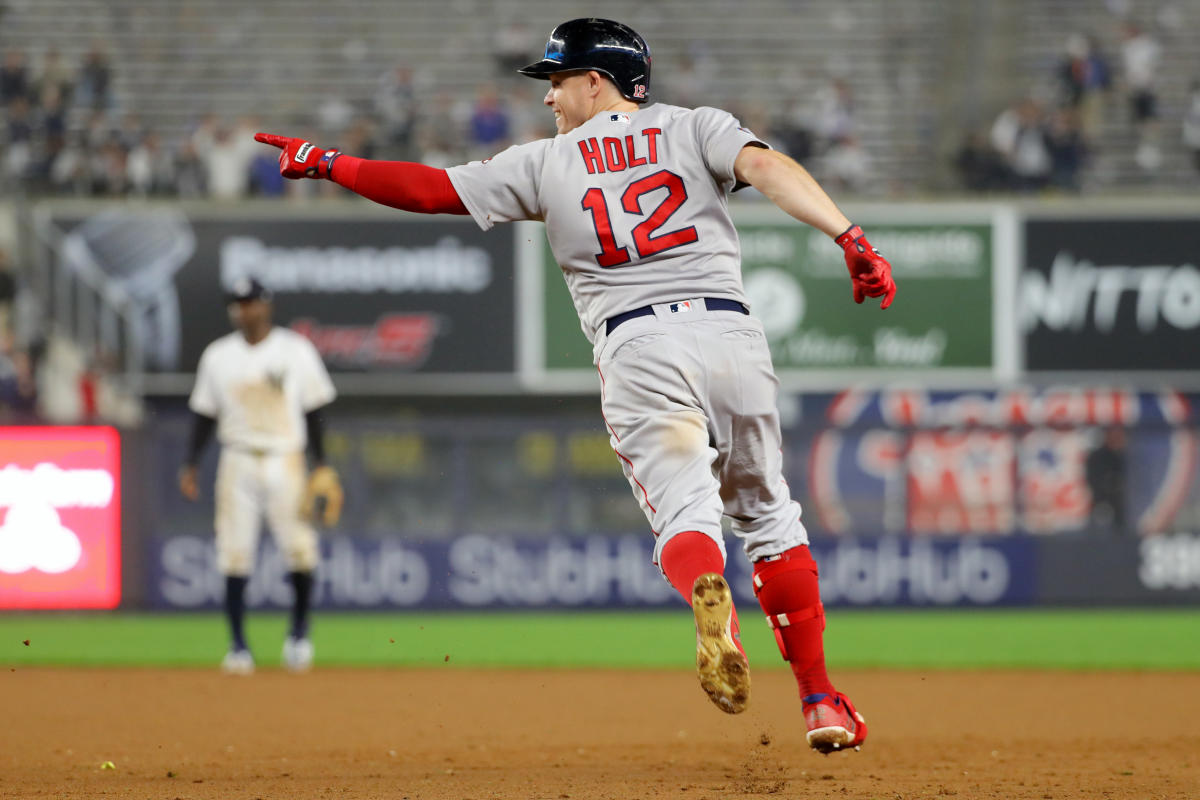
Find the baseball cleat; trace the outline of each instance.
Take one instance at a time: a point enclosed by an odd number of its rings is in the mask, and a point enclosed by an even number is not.
[[[220,666],[222,673],[230,675],[252,675],[255,670],[255,663],[252,655],[248,649],[230,649],[224,657]]]
[[[802,699],[804,717],[808,728],[807,741],[810,747],[823,754],[850,749],[859,750],[868,733],[865,720],[845,695],[840,693],[828,694],[821,693],[807,696]]]
[[[750,677],[747,659],[735,640],[732,627],[733,605],[731,590],[726,580],[718,573],[705,573],[697,578],[692,588],[692,606],[695,618],[697,653],[697,671],[701,686],[715,705],[726,713],[735,714],[744,711],[748,703],[750,692]]]
[[[314,655],[314,648],[312,642],[307,638],[300,638],[288,636],[283,644],[282,657],[282,664],[289,672],[305,672],[311,669]]]

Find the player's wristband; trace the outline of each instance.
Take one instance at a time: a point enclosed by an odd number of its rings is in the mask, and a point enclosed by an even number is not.
[[[342,153],[337,149],[326,151],[316,165],[316,177],[333,180],[332,175],[333,164]]]
[[[845,250],[850,244],[855,243],[865,235],[859,225],[852,224],[847,230],[835,238],[835,242]],[[859,251],[863,253],[866,249],[859,245]]]

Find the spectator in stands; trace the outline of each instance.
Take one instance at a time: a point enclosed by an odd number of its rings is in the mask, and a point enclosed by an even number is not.
[[[806,109],[800,102],[793,100],[777,107],[777,113],[771,120],[769,125],[774,141],[783,152],[800,162],[806,162],[815,152],[815,135],[812,122]]]
[[[1107,59],[1099,50],[1094,38],[1080,33],[1073,33],[1068,37],[1065,56],[1059,66],[1059,77],[1063,93],[1063,105],[1078,112],[1079,127],[1086,142],[1094,142],[1098,136],[1103,110],[1103,97],[1111,86],[1111,71]]]
[[[113,134],[124,149],[129,151],[142,142],[147,132],[146,127],[138,114],[130,112],[122,115],[120,124],[113,130]]]
[[[523,144],[554,135],[556,131],[539,104],[544,92],[536,91],[542,87],[529,85],[529,80],[519,84],[512,84],[506,96],[501,99],[509,120],[512,133],[510,140],[515,144]]]
[[[15,100],[19,98],[29,100],[32,96],[29,74],[24,51],[19,49],[11,49],[6,52],[0,67],[0,103],[7,107]]]
[[[341,92],[332,92],[324,97],[318,104],[316,110],[316,116],[320,135],[327,140],[339,140],[355,117],[355,110],[347,98]]]
[[[0,424],[7,424],[32,421],[35,408],[36,394],[32,371],[32,363],[27,353],[19,347],[16,332],[16,310],[19,286],[16,276],[12,273],[8,250],[0,247]]]
[[[94,111],[89,114],[83,131],[86,138],[86,147],[91,151],[98,151],[106,145],[112,134],[112,130],[107,114],[102,111]]]
[[[1046,134],[1046,140],[1051,162],[1050,184],[1056,188],[1077,194],[1081,189],[1081,173],[1087,157],[1087,146],[1078,122],[1078,114],[1074,109],[1062,108],[1055,111],[1051,116],[1051,121]]]
[[[955,165],[964,188],[972,192],[989,192],[1002,191],[1012,188],[1014,179],[1005,157],[995,149],[984,131],[977,129],[969,134],[955,157]]]
[[[49,92],[56,92],[64,106],[72,96],[74,81],[73,73],[71,69],[62,58],[57,48],[51,47],[44,52],[34,80],[35,92],[38,97],[45,98]]]
[[[825,153],[822,160],[822,179],[830,182],[836,188],[849,192],[861,192],[879,184],[874,173],[870,159],[856,135],[846,132],[832,143]]]
[[[445,139],[431,126],[421,126],[418,130],[417,148],[420,155],[420,163],[436,168],[445,169],[462,163],[462,159],[457,152],[448,147]]]
[[[174,158],[174,172],[175,190],[178,197],[183,198],[195,198],[204,196],[207,192],[207,169],[205,163],[199,155],[193,138],[188,138],[180,143]]]
[[[398,66],[382,74],[373,99],[373,108],[381,126],[382,143],[388,160],[412,160],[414,156],[415,134],[419,111],[411,70],[404,66]]]
[[[236,132],[229,126],[220,123],[214,130],[211,144],[201,153],[206,169],[206,185],[210,197],[222,200],[238,199],[247,195],[249,188],[250,165],[253,157],[253,136],[240,129]]]
[[[8,250],[0,247],[0,336],[13,329],[13,314],[17,292],[16,276],[12,273]]]
[[[421,162],[431,166],[441,166],[442,159],[449,159],[445,167],[457,165],[466,159],[465,135],[465,119],[469,114],[469,109],[462,111],[454,96],[450,92],[438,91],[428,109],[418,118],[416,135],[418,139],[417,149]]]
[[[88,174],[88,150],[85,136],[81,133],[74,133],[69,135],[58,149],[50,163],[49,181],[52,188],[58,193],[75,196],[83,196],[89,193],[90,185]]]
[[[835,77],[830,79],[813,94],[810,117],[814,122],[818,140],[818,151],[822,151],[835,141],[846,135],[855,133],[854,102],[852,91],[849,84],[844,80]]]
[[[1161,57],[1161,46],[1152,35],[1133,22],[1126,22],[1123,27],[1123,39],[1121,50],[1124,82],[1128,95],[1132,120],[1138,137],[1135,162],[1145,170],[1155,170],[1161,165],[1162,156],[1157,139],[1157,123],[1159,115],[1157,91],[1157,83]]]
[[[1182,138],[1191,155],[1194,168],[1200,175],[1200,77],[1193,80],[1190,87],[1189,98],[1184,115],[1182,129]]]
[[[52,190],[51,176],[54,163],[59,156],[65,146],[65,138],[62,134],[48,135],[42,137],[41,146],[35,150],[34,157],[27,174],[26,189],[30,194],[39,195],[47,193]]]
[[[129,189],[127,163],[127,154],[118,137],[113,133],[104,143],[98,152],[87,155],[91,166],[91,194],[98,196],[110,196],[119,197],[125,195]]]
[[[3,156],[4,172],[10,179],[23,180],[29,173],[35,160],[34,145],[34,122],[32,118],[28,98],[17,94],[7,105],[7,123],[5,127],[6,147]]]
[[[79,72],[75,86],[76,90],[75,101],[80,107],[95,111],[111,109],[113,99],[111,93],[112,71],[109,58],[101,44],[94,44],[85,56]]]
[[[511,129],[509,116],[506,108],[501,104],[499,93],[494,85],[487,85],[479,90],[469,121],[470,145],[476,155],[483,153],[487,158],[508,146],[511,140]]]
[[[36,385],[32,371],[31,361],[27,353],[16,348],[13,335],[0,332],[0,424],[19,424],[36,422]]]
[[[1035,191],[1044,187],[1048,182],[1051,170],[1051,158],[1047,142],[1041,105],[1033,98],[1027,98],[1002,112],[994,122],[990,137],[993,147],[1003,155],[1014,180],[1013,188],[1022,191]]]
[[[67,110],[63,94],[59,88],[51,86],[39,93],[40,103],[37,126],[41,137],[46,138],[65,138],[67,131]]]
[[[251,195],[262,197],[282,197],[285,193],[284,180],[278,169],[278,158],[268,153],[254,153],[248,167],[248,190]]]
[[[164,195],[171,193],[174,189],[174,166],[170,155],[162,145],[160,137],[155,132],[146,132],[129,152],[126,164],[128,183],[131,193],[139,196]]]

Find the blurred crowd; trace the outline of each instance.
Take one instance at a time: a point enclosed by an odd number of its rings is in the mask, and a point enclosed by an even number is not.
[[[1179,135],[1195,170],[1200,177],[1200,76],[1192,81],[1184,108],[1165,113],[1159,93],[1164,63],[1162,43],[1154,31],[1119,13],[1127,9],[1120,5],[1115,16],[1120,44],[1114,55],[1104,51],[1095,35],[1078,31],[1067,35],[1061,58],[1029,94],[1014,101],[997,115],[989,129],[970,131],[954,161],[963,187],[976,192],[1033,192],[1049,190],[1077,193],[1085,190],[1087,179],[1101,156],[1131,160],[1144,175],[1151,176],[1164,168],[1163,136]],[[1177,22],[1166,12],[1156,20],[1159,29],[1168,29]]]
[[[114,356],[97,344],[86,345],[56,334],[48,323],[45,307],[28,282],[29,272],[16,269],[11,251],[0,245],[0,426],[49,423],[60,424],[134,424],[141,414],[140,401],[122,385],[120,366]]]
[[[32,319],[31,310],[32,296],[27,287],[19,280],[11,263],[8,251],[0,248],[0,425],[31,422],[36,419],[38,398],[35,367],[41,349],[31,328]]]
[[[158,130],[139,113],[138,98],[118,94],[119,62],[99,43],[70,60],[52,46],[31,52],[13,46],[0,55],[0,165],[7,188],[38,196],[236,198],[337,190],[283,181],[277,173],[274,151],[252,141],[260,119],[197,111],[194,119]],[[1066,36],[1063,53],[1028,95],[1015,98],[990,124],[967,134],[947,170],[956,174],[960,187],[973,192],[1083,191],[1104,150],[1127,147],[1129,156],[1147,175],[1163,168],[1163,136],[1181,137],[1200,175],[1200,75],[1185,108],[1164,109],[1158,93],[1165,52],[1159,38],[1174,23],[1160,14],[1153,26],[1142,27],[1121,11],[1121,0],[1106,0],[1115,9],[1100,36],[1080,31]],[[515,69],[526,62],[539,34],[518,20],[496,28],[492,43],[496,79],[468,93],[441,89],[404,64],[388,67],[371,82],[315,98],[302,125],[284,131],[363,157],[409,160],[442,167],[491,156],[508,145],[554,134],[550,117],[539,104],[545,85],[519,78]],[[655,98],[683,106],[711,104],[729,108],[759,135],[801,161],[835,192],[881,195],[914,187],[898,187],[865,149],[853,85],[833,70],[828,78],[785,88],[771,105],[743,106],[741,99],[710,96],[720,67],[700,42],[655,64]],[[1106,53],[1100,41],[1120,44]]]
[[[212,112],[199,116],[186,130],[170,132],[152,129],[129,103],[114,98],[114,62],[100,45],[95,46],[77,67],[68,65],[55,48],[31,60],[22,49],[4,52],[0,74],[4,174],[7,184],[34,196],[215,198],[228,199],[315,191],[313,187],[290,184],[278,176],[275,152],[252,141],[262,122],[252,115],[233,119]],[[287,131],[362,157],[417,161],[442,168],[493,155],[509,145],[554,135],[552,118],[539,103],[546,86],[520,78],[514,68],[528,59],[529,33],[515,24],[497,32],[495,55],[498,79],[465,96],[420,85],[412,69],[397,65],[380,75],[368,98],[355,102],[340,94],[318,99],[305,129]],[[758,134],[802,160],[836,188],[868,192],[877,176],[856,131],[853,96],[848,82],[832,78],[818,89],[773,111],[728,104]],[[679,105],[715,104],[705,93],[717,65],[702,49],[662,68],[655,87],[657,98]]]

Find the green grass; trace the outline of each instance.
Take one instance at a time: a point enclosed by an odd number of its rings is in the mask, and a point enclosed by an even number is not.
[[[1200,670],[1200,614],[1193,609],[1166,610],[878,611],[830,611],[826,636],[827,659],[838,668],[979,668]],[[661,668],[688,668],[692,657],[691,616],[683,607],[672,613],[438,613],[318,614],[313,630],[320,664],[331,666],[442,666],[450,666]],[[0,666],[214,666],[225,649],[225,628],[219,614],[64,614],[49,613],[0,616]],[[247,632],[261,664],[275,663],[287,624],[282,614],[251,614]],[[757,668],[783,668],[770,633],[758,614],[745,610],[743,640]]]

